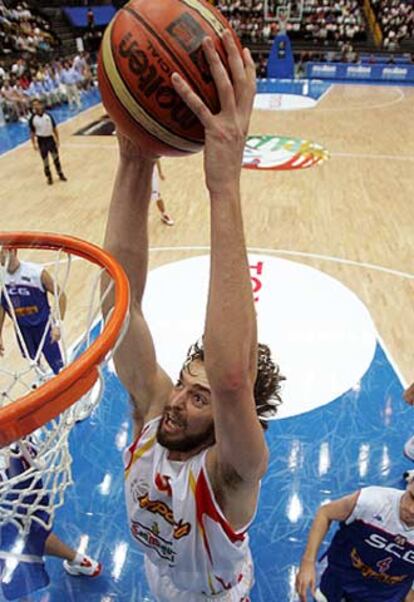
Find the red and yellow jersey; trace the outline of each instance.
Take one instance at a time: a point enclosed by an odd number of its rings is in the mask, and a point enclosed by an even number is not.
[[[125,453],[125,490],[128,518],[131,534],[146,555],[146,567],[151,589],[155,588],[148,567],[157,568],[159,586],[156,594],[158,599],[183,600],[187,602],[212,599],[240,601],[247,596],[253,584],[253,570],[247,532],[248,524],[243,530],[235,532],[222,513],[215,499],[205,465],[207,449],[184,462],[168,460],[168,450],[156,442],[156,434],[160,417],[146,424],[140,436]]]

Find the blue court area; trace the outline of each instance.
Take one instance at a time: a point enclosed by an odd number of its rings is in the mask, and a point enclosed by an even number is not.
[[[30,139],[30,135],[28,125],[24,123],[17,122],[0,126],[0,155],[14,148]],[[67,104],[51,109],[50,112],[55,119],[57,124],[62,123],[76,116],[86,109],[99,103],[101,99],[98,88],[94,88],[89,91],[81,93],[82,109],[73,108],[70,109]]]
[[[273,422],[267,434],[271,455],[269,470],[263,482],[259,511],[251,531],[251,542],[256,572],[256,585],[252,593],[252,602],[288,602],[296,600],[294,592],[294,579],[312,517],[321,502],[337,497],[369,484],[403,487],[402,472],[412,464],[402,456],[402,444],[412,432],[412,411],[401,399],[402,385],[378,342],[375,355],[370,367],[359,383],[339,398],[324,406],[307,413]],[[75,485],[67,491],[65,507],[58,511],[55,523],[55,532],[74,547],[80,547],[104,563],[103,575],[95,579],[67,577],[59,560],[47,559],[47,566],[52,582],[47,590],[32,595],[29,599],[38,602],[77,602],[84,599],[90,602],[152,602],[143,574],[143,558],[128,533],[123,496],[122,452],[130,438],[129,409],[126,395],[113,372],[106,369],[104,399],[91,417],[75,426],[71,439]]]

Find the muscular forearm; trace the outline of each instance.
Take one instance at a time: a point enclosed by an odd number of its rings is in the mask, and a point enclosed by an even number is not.
[[[211,193],[211,266],[210,285],[205,334],[206,368],[212,387],[217,389],[236,388],[245,385],[247,375],[254,384],[256,369],[256,350],[257,346],[256,319],[244,237],[239,187],[239,183],[235,182],[218,192]]]
[[[326,514],[323,507],[318,511],[314,520],[309,534],[306,548],[301,561],[307,561],[315,563],[316,561],[319,548],[330,527],[331,521]]]
[[[147,218],[151,187],[151,179],[154,166],[154,160],[143,157],[128,159],[121,159],[118,169],[108,219],[111,227],[107,229],[105,237],[105,248],[113,254],[123,266],[127,274],[130,283],[132,299],[136,302],[141,303],[143,293],[145,285],[148,260],[148,237]],[[123,236],[118,236],[121,231]]]

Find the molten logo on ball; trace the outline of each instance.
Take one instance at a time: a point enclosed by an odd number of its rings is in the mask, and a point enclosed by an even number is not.
[[[118,52],[121,57],[128,60],[128,68],[133,75],[137,77],[137,89],[141,92],[148,98],[152,97],[159,107],[170,112],[171,119],[183,128],[188,129],[194,126],[197,120],[195,116],[178,96],[172,86],[168,84],[171,70],[168,64],[163,60],[149,39],[148,41],[146,51],[139,48],[137,42],[133,40],[131,34],[127,33],[120,43]],[[167,76],[167,78],[159,75],[159,71],[155,65],[157,65]]]

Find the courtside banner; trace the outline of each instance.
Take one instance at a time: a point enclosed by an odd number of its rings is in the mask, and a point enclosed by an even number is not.
[[[307,78],[311,78],[326,79],[335,81],[371,81],[388,82],[392,81],[400,83],[414,83],[414,65],[400,64],[372,64],[374,65],[362,64],[334,63],[313,63],[311,62],[306,65]]]

